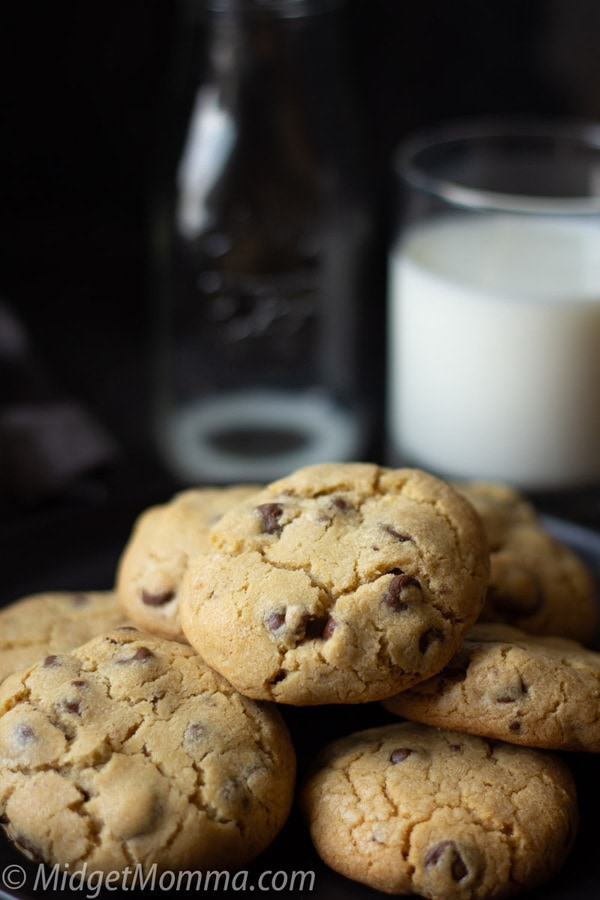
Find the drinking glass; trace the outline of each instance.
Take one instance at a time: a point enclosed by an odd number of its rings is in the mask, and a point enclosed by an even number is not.
[[[389,258],[387,413],[386,437],[390,461],[420,465],[445,477],[502,481],[531,492],[562,491],[600,484],[600,126],[582,121],[478,119],[443,123],[408,138],[399,149],[395,161],[399,218]]]

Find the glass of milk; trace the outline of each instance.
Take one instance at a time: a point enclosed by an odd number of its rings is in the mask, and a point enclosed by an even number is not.
[[[445,477],[505,481],[525,491],[562,491],[600,485],[600,125],[577,122],[476,120],[442,124],[408,139],[399,149],[395,162],[400,217],[389,260],[387,436],[390,463],[420,465]]]

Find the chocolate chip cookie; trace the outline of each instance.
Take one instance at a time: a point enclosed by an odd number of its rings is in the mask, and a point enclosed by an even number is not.
[[[344,876],[390,894],[418,894],[433,900],[478,900],[504,898],[546,882],[562,867],[575,838],[579,818],[574,780],[562,756],[406,722],[369,729],[338,740],[324,748],[302,788],[301,802],[315,848],[326,864]]]
[[[151,507],[141,513],[134,525],[132,533],[120,559],[117,574],[116,587],[122,608],[133,623],[160,636],[185,642],[179,619],[179,589],[190,556],[207,549],[209,529],[225,511],[258,490],[259,486],[243,485],[233,485],[221,487],[191,488],[177,494],[166,503]]]
[[[600,752],[600,655],[577,642],[559,637],[530,635],[517,629],[497,623],[478,623],[473,626],[458,652],[439,674],[383,702],[388,710],[404,718],[533,747],[570,751]]]
[[[294,788],[295,756],[289,733],[276,708],[244,698],[208,667],[188,645],[163,639],[130,627],[103,634],[69,653],[49,656],[41,663],[7,677],[0,687],[0,817],[9,838],[31,859],[76,870],[87,863],[89,872],[120,872],[140,866],[146,876],[156,863],[156,871],[220,870],[244,866],[270,843],[288,817]]]
[[[454,485],[474,506],[481,518],[489,540],[491,569],[489,587],[481,617],[482,621],[503,622],[533,634],[555,634],[592,645],[598,636],[599,608],[593,576],[585,563],[571,548],[555,538],[545,529],[534,507],[518,491],[501,484],[477,482]]]
[[[127,622],[127,618],[120,606],[115,591],[51,591],[22,597],[0,610],[0,682],[10,673],[30,665],[52,653],[61,653],[74,648],[100,633]]]
[[[223,516],[211,530],[211,552],[194,558],[182,583],[180,606],[182,628],[190,644],[240,691],[250,697],[298,705],[365,702],[383,698],[436,672],[450,659],[481,610],[488,577],[489,557],[483,528],[471,505],[443,481],[416,469],[393,470],[366,463],[330,464],[307,466],[270,485]]]

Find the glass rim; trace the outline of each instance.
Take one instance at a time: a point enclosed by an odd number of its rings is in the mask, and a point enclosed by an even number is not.
[[[438,197],[455,207],[474,210],[555,215],[591,215],[600,213],[600,123],[586,118],[524,117],[476,117],[443,121],[415,132],[400,142],[393,159],[393,170],[409,186]],[[587,195],[563,196],[553,195],[541,196],[490,190],[461,184],[459,180],[437,175],[418,162],[418,156],[435,147],[468,145],[496,139],[503,140],[536,139],[547,142],[548,147],[559,142],[568,142],[583,149],[597,153],[599,177],[596,193]]]
[[[256,16],[275,15],[281,18],[298,18],[310,17],[334,11],[345,6],[347,0],[204,0],[205,10],[210,13],[223,13],[228,14],[237,13],[249,16]]]

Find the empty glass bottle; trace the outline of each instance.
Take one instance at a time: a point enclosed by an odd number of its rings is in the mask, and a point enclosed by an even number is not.
[[[190,0],[185,4],[175,68],[163,128],[164,144],[155,197],[153,251],[157,306],[155,390],[157,443],[170,470],[185,483],[270,480],[311,462],[354,459],[367,452],[372,426],[368,378],[365,374],[365,329],[369,314],[369,281],[373,247],[373,198],[369,162],[345,63],[342,22],[343,0]]]

